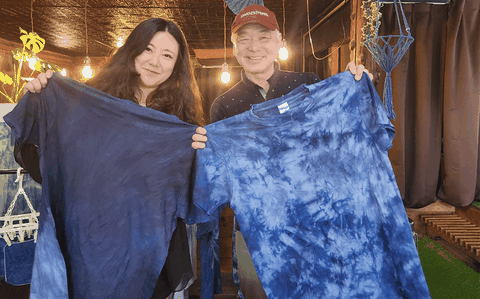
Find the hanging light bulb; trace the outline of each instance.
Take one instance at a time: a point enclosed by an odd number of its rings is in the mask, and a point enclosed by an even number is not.
[[[82,74],[85,79],[89,79],[93,77],[93,71],[90,66],[91,61],[89,57],[87,56],[84,62],[85,64],[84,68],[82,70]]]
[[[222,71],[221,78],[220,78],[222,83],[226,84],[230,82],[231,77],[228,71],[228,65],[226,61],[226,5],[227,7],[226,2],[223,3],[224,9],[224,62],[222,66]]]
[[[63,68],[61,72],[62,76],[67,76],[67,73],[65,68]]]
[[[38,59],[35,55],[33,56],[28,60],[29,66],[29,67],[31,70],[35,70],[35,66],[38,60]]]
[[[221,82],[225,84],[229,83],[231,78],[230,73],[228,71],[228,64],[226,63],[225,62],[222,66]]]
[[[82,74],[84,78],[85,79],[89,79],[93,77],[93,71],[90,66],[91,61],[89,57],[88,56],[88,33],[87,14],[87,8],[88,0],[86,0],[85,3],[85,41],[86,53],[86,57],[84,61],[85,65],[82,70]]]
[[[121,46],[123,46],[124,42],[124,38],[123,37],[119,37],[116,44],[119,49]]]
[[[282,46],[278,52],[278,56],[280,60],[285,61],[287,58],[288,60],[288,50],[286,46],[285,35],[286,34],[285,29],[285,0],[282,0],[282,4],[283,20],[282,27],[283,25],[283,32],[282,37],[283,35]]]
[[[287,60],[289,55],[288,50],[286,46],[286,42],[284,39],[282,42],[282,46],[279,50],[278,55],[279,53],[279,59],[283,61]]]

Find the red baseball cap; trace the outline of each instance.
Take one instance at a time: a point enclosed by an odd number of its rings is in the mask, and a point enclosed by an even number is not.
[[[247,6],[241,10],[239,14],[235,18],[232,24],[231,29],[232,34],[234,34],[243,26],[247,24],[256,23],[264,26],[273,31],[275,29],[279,30],[279,26],[274,13],[265,7],[257,4]]]

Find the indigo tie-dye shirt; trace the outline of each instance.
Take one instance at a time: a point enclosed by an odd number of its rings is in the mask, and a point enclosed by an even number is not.
[[[365,75],[358,83],[348,71],[312,85],[301,86],[285,96],[255,105],[249,111],[207,126],[208,141],[205,149],[197,151],[194,203],[209,213],[228,203],[234,211],[263,286],[269,298],[383,298],[430,298],[429,293],[406,215],[387,153],[392,144],[394,130],[370,80]]]
[[[4,119],[12,129],[18,146],[29,143],[38,145],[42,183],[42,200],[40,206],[40,219],[33,271],[30,299],[43,298],[151,298],[168,254],[171,239],[177,226],[177,217],[184,218],[187,212],[189,197],[190,173],[195,152],[191,146],[191,137],[195,131],[196,126],[181,121],[175,116],[142,107],[130,101],[118,99],[55,73],[40,94],[27,94]],[[188,246],[180,246],[170,262],[179,276],[191,274]]]

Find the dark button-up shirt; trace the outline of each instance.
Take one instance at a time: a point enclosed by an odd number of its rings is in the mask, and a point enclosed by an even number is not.
[[[211,122],[215,122],[244,112],[250,109],[252,105],[264,102],[268,100],[280,97],[287,94],[302,84],[311,84],[321,81],[315,73],[303,73],[283,71],[279,70],[278,64],[275,64],[275,72],[267,81],[270,86],[265,98],[262,94],[263,88],[252,82],[247,78],[244,71],[242,71],[242,80],[226,92],[218,97],[216,99],[212,105],[210,113],[211,117]]]

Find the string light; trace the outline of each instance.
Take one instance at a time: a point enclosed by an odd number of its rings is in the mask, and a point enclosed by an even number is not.
[[[93,71],[90,66],[91,61],[88,55],[88,36],[87,17],[87,8],[88,0],[86,0],[85,5],[85,29],[86,35],[85,33],[86,39],[86,57],[84,61],[85,65],[82,70],[82,74],[85,79],[89,79],[93,77]]]
[[[118,48],[122,47],[124,43],[124,39],[123,37],[119,37],[116,44]]]
[[[34,54],[29,58],[27,58],[29,68],[34,71],[36,70],[35,66],[37,65],[38,62],[39,67],[43,66],[44,70],[46,68],[45,63],[41,63],[39,58]],[[33,5],[35,1],[36,0],[31,0],[31,10],[30,14],[31,22],[31,32],[34,33],[34,28],[33,9]],[[62,73],[63,76],[66,76],[66,71],[64,68],[61,73]],[[52,68],[49,64],[48,66],[50,70]],[[26,79],[30,79],[29,81],[32,79],[30,78],[23,78]]]
[[[288,50],[286,46],[285,35],[285,0],[282,0],[283,14],[283,33],[282,46],[279,50],[279,59],[283,61],[284,61],[289,58],[288,57],[289,55]]]
[[[65,68],[63,68],[61,72],[62,76],[67,76],[67,72]]]
[[[279,50],[279,59],[283,61],[287,60],[289,55],[288,49],[286,47],[286,43],[284,39],[282,42],[282,46]]]
[[[226,61],[226,6],[227,6],[225,2],[224,3],[224,62],[222,66],[222,72],[221,77],[220,79],[222,83],[226,84],[230,82],[231,77],[228,71],[228,65]]]
[[[90,66],[91,61],[88,55],[84,61],[85,66],[84,67],[82,70],[82,74],[84,78],[89,79],[93,77],[93,71]]]
[[[35,70],[35,66],[38,60],[39,59],[35,56],[37,55],[33,55],[32,57],[28,59],[28,63],[29,67],[31,70]]]
[[[228,64],[226,63],[225,62],[222,66],[221,82],[225,84],[229,83],[231,78],[230,73],[228,71]]]
[[[35,66],[38,60],[38,59],[35,54],[33,56],[28,59],[28,63],[29,67],[31,70],[35,70]],[[33,4],[35,1],[36,0],[31,0],[31,16],[30,14],[31,20],[31,27],[32,27],[31,31],[32,33],[34,32],[33,19]]]

